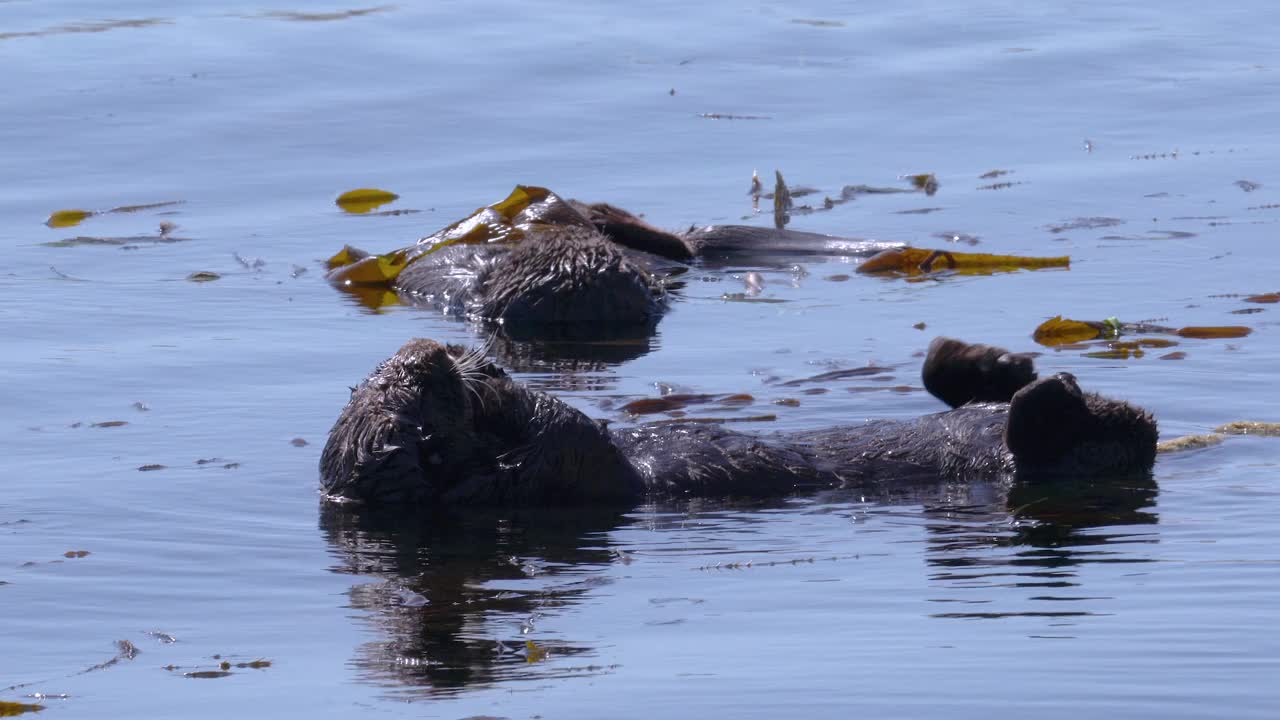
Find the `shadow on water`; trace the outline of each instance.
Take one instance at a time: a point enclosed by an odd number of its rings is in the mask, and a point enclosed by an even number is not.
[[[609,667],[574,663],[539,664],[549,656],[561,659],[590,651],[584,644],[536,632],[536,626],[542,614],[574,603],[591,590],[608,582],[598,571],[615,559],[602,535],[626,521],[620,512],[608,511],[540,511],[526,515],[471,514],[465,517],[387,515],[325,502],[321,510],[320,527],[339,562],[333,571],[368,578],[349,590],[350,606],[366,612],[377,637],[357,648],[352,662],[364,682],[421,693],[446,695],[505,681],[577,676],[609,672]]]
[[[1093,603],[1109,599],[1081,592],[1087,567],[1102,565],[1140,564],[1152,561],[1133,546],[1157,543],[1155,506],[1159,488],[1151,477],[1137,477],[1116,481],[1070,480],[1052,483],[1019,483],[1008,490],[1003,506],[938,504],[925,507],[925,527],[928,534],[926,560],[931,569],[930,580],[956,594],[931,598],[931,602],[987,606],[981,611],[939,612],[933,618],[992,619],[1015,617],[1075,618],[1108,613]],[[994,599],[1018,606],[1012,609],[993,607]],[[986,597],[985,590],[997,591]]]

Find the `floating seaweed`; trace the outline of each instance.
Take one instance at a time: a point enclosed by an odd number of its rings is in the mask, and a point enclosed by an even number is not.
[[[1070,256],[1044,257],[1034,257],[956,252],[945,250],[906,247],[882,251],[858,266],[857,272],[865,274],[896,274],[912,276],[927,274],[943,270],[953,271],[957,274],[972,275],[1050,268],[1069,268]]]
[[[272,11],[262,13],[258,17],[283,20],[306,22],[315,22],[338,21],[393,10],[397,7],[392,4],[372,7],[351,9],[328,12]]]
[[[1084,321],[1065,318],[1059,315],[1040,324],[1033,333],[1033,340],[1043,346],[1064,349],[1082,349],[1081,343],[1100,339],[1106,341],[1107,351],[1089,352],[1087,356],[1111,359],[1124,359],[1143,356],[1143,350],[1149,348],[1167,348],[1175,346],[1177,342],[1166,338],[1141,338],[1132,341],[1116,342],[1122,335],[1168,335],[1191,339],[1234,339],[1248,336],[1253,329],[1243,326],[1190,326],[1178,328],[1145,323],[1125,323],[1114,317],[1101,321]],[[1179,359],[1183,357],[1170,353],[1164,359]]]
[[[360,188],[343,193],[335,199],[335,204],[345,212],[353,214],[366,214],[382,206],[398,199],[399,195],[389,191],[371,188]]]
[[[724,394],[701,394],[673,393],[657,398],[650,398],[635,400],[621,407],[621,411],[632,416],[671,412],[685,409],[692,405],[715,403],[725,407],[741,407],[753,404],[755,400],[754,396],[744,393]]]
[[[1185,436],[1157,443],[1157,453],[1162,454],[1197,450],[1215,446],[1221,444],[1225,439],[1224,435],[1214,433]]]
[[[326,277],[334,284],[346,287],[365,286],[389,288],[404,268],[414,261],[443,248],[459,244],[515,243],[522,240],[527,230],[535,224],[555,222],[585,224],[586,220],[572,210],[563,200],[546,188],[518,185],[504,200],[481,208],[467,217],[452,224],[410,246],[376,256],[347,246],[326,261],[330,271]]]
[[[164,201],[162,202],[120,206],[105,210],[94,210],[72,209],[53,211],[44,224],[51,228],[62,228],[75,226],[87,219],[98,215],[116,213],[131,213],[181,204],[184,201]]]
[[[29,712],[38,712],[45,709],[45,705],[23,703],[7,701],[0,701],[0,717],[16,717]]]
[[[1218,433],[1242,435],[1252,435],[1272,437],[1280,437],[1280,423],[1256,421],[1234,421],[1218,426],[1214,431]]]

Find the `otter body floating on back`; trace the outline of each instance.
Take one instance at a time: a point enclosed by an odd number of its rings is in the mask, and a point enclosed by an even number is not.
[[[1029,357],[941,338],[932,343],[923,374],[931,391],[962,406],[910,421],[881,421],[796,433],[748,434],[715,425],[688,423],[609,430],[558,399],[522,386],[476,352],[423,339],[411,340],[356,388],[330,433],[320,461],[322,487],[328,496],[376,504],[414,506],[631,504],[647,498],[772,496],[840,486],[880,486],[913,480],[1132,474],[1151,470],[1158,431],[1151,415],[1126,403],[1081,391],[1069,373],[1037,380]]]

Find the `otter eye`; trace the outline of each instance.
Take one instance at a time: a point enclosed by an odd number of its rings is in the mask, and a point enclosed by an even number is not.
[[[451,447],[448,438],[427,433],[422,435],[421,446],[421,456],[426,458],[427,462],[432,465],[440,465],[444,463],[444,458],[450,454]]]

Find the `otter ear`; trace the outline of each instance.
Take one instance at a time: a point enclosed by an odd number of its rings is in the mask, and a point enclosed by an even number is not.
[[[1035,381],[1014,394],[1011,401],[1005,431],[1005,443],[1015,458],[1021,462],[1036,464],[1050,463],[1060,458],[1077,443],[1090,418],[1090,411],[1074,377],[1068,373],[1059,373],[1051,377]]]

